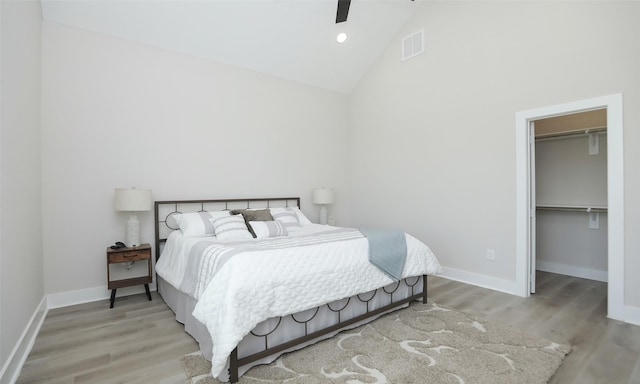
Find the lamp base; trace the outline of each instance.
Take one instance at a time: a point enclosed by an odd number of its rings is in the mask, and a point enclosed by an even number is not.
[[[325,205],[321,205],[320,212],[320,219],[319,217],[320,224],[326,225],[327,223],[327,210]]]
[[[136,247],[140,245],[139,234],[139,222],[136,215],[131,215],[127,221],[126,234],[126,245],[129,247]]]

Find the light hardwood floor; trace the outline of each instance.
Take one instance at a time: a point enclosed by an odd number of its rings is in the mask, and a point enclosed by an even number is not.
[[[173,314],[157,294],[153,292],[153,301],[149,302],[144,294],[118,298],[113,309],[109,309],[109,300],[53,310],[49,312],[31,353],[17,383],[137,383],[184,384],[186,379],[177,357],[197,350],[197,345],[175,320]],[[640,327],[606,319],[606,284],[577,278],[539,272],[537,293],[526,299],[436,277],[429,277],[429,301],[472,313],[488,320],[510,324],[519,329],[545,337],[553,341],[572,345],[573,350],[550,382],[556,384],[573,383],[588,384],[593,383],[640,384]]]

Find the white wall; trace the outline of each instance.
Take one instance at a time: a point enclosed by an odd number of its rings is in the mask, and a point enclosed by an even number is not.
[[[640,240],[634,234],[640,230],[640,197],[636,192],[640,186],[640,176],[635,170],[640,159],[638,154],[640,115],[636,107],[640,101],[640,78],[636,75],[640,62],[640,26],[636,21],[640,8],[638,2],[425,2],[372,67],[350,98],[353,127],[350,139],[353,188],[353,216],[358,222],[403,227],[430,245],[447,269],[487,277],[495,286],[510,287],[515,280],[515,112],[622,92],[624,97],[625,183],[625,266],[626,270],[625,303],[640,308],[640,284],[630,272],[640,270]],[[420,29],[425,29],[426,53],[408,61],[400,62],[400,39]],[[486,260],[487,248],[496,249],[496,261]]]
[[[25,329],[44,297],[43,282],[42,233],[40,217],[41,208],[40,105],[40,73],[41,17],[40,3],[32,1],[1,1],[1,45],[0,194],[0,367],[9,372],[16,363],[9,360]],[[6,378],[0,371],[0,381],[4,383]]]
[[[240,69],[51,23],[43,22],[42,133],[45,292],[49,294],[99,287],[106,287],[105,248],[114,242],[123,239],[126,215],[114,212],[113,188],[133,186],[152,189],[155,200],[208,198],[301,196],[303,209],[312,220],[317,218],[317,209],[310,201],[311,188],[322,185],[335,187],[337,193],[336,220],[344,223],[341,194],[346,188],[346,168],[348,115],[346,96]],[[153,242],[152,212],[140,214],[142,242]]]

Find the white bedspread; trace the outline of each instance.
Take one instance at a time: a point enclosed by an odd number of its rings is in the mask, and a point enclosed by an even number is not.
[[[217,377],[225,367],[229,355],[245,335],[258,324],[268,318],[290,314],[381,287],[393,283],[392,279],[368,262],[368,242],[357,230],[341,231],[334,227],[313,225],[301,232],[283,239],[252,240],[244,251],[234,251],[210,238],[211,244],[205,251],[206,257],[197,259],[198,268],[191,268],[188,263],[190,248],[205,238],[188,238],[176,232],[171,235],[156,266],[156,272],[165,280],[198,300],[193,316],[206,326],[213,340],[212,363],[212,376]],[[437,259],[425,244],[407,234],[407,257],[402,277],[439,273],[441,269]],[[185,276],[195,273],[199,276],[199,282],[183,282]],[[322,241],[328,236],[337,236],[342,240],[332,242]],[[258,253],[252,249],[261,243],[267,246]],[[273,246],[280,241],[284,247],[280,248]],[[230,251],[233,255],[220,262]]]

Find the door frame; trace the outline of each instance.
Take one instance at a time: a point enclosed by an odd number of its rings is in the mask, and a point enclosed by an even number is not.
[[[537,215],[536,206],[537,202],[536,191],[536,155],[535,132],[535,121],[529,119],[528,123],[527,134],[529,138],[529,155],[529,186],[528,190],[529,196],[529,235],[530,240],[528,244],[529,249],[528,280],[529,293],[536,293],[536,277],[537,245]]]
[[[532,253],[531,242],[535,240],[530,223],[531,215],[535,215],[535,210],[530,209],[531,199],[530,189],[532,181],[531,168],[531,139],[529,133],[529,122],[540,119],[600,109],[607,109],[607,154],[608,242],[608,318],[624,321],[624,287],[625,283],[624,264],[624,175],[623,138],[623,104],[622,93],[524,111],[516,112],[516,289],[519,296],[526,297],[530,296],[530,272],[531,258],[536,256]]]

